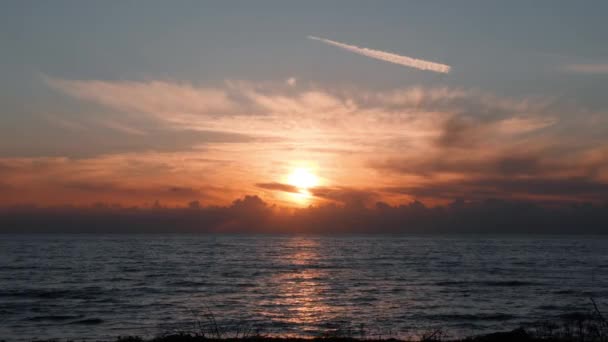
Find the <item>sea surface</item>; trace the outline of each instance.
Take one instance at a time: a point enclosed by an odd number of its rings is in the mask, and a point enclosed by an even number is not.
[[[338,333],[376,337],[408,337],[439,328],[454,337],[511,329],[523,324],[593,310],[589,298],[593,297],[601,308],[608,310],[608,237],[580,236],[495,237],[483,236],[378,236],[160,235],[0,235],[0,340],[26,340],[45,338],[88,340],[110,339],[126,335],[152,336],[173,331],[216,331],[226,336],[257,332],[270,335],[310,336]]]

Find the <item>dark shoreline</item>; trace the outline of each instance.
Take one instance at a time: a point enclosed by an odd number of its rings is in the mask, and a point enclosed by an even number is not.
[[[50,342],[94,341],[99,342],[375,342],[509,342],[513,341],[536,342],[608,342],[608,321],[598,307],[595,301],[591,297],[592,309],[586,312],[576,312],[565,314],[550,320],[541,320],[531,323],[524,323],[515,329],[476,334],[456,337],[447,330],[440,328],[420,330],[410,335],[397,335],[390,331],[371,330],[365,329],[363,325],[357,330],[350,327],[339,326],[309,337],[277,333],[269,333],[255,327],[246,325],[226,326],[219,324],[214,315],[210,313],[193,322],[193,328],[181,328],[166,330],[152,337],[143,337],[135,334],[106,338],[45,338],[19,339],[19,341]],[[0,342],[8,342],[12,339],[0,335]]]
[[[461,338],[447,338],[443,336],[441,330],[433,331],[415,338],[403,339],[390,337],[386,338],[379,337],[375,338],[371,336],[362,338],[339,336],[322,336],[310,338],[288,337],[274,337],[262,335],[258,335],[239,337],[209,337],[205,335],[186,333],[179,333],[167,334],[148,339],[137,336],[120,336],[115,339],[105,340],[96,340],[94,341],[117,342],[375,342],[466,342],[514,342],[518,341],[533,342],[604,342],[608,341],[608,336],[604,333],[597,335],[588,335],[589,331],[582,335],[563,336],[558,334],[554,336],[539,336],[532,333],[523,328],[519,328],[514,330],[484,334]],[[33,339],[32,342],[45,342],[78,341],[78,339],[56,339]],[[11,340],[0,339],[0,342],[9,341]]]
[[[530,342],[608,342],[608,322],[598,310],[592,314],[582,314],[574,316],[567,320],[555,321],[544,321],[524,326],[508,331],[500,331],[464,337],[452,337],[441,329],[422,331],[418,334],[405,338],[387,334],[373,334],[362,331],[342,330],[332,330],[315,337],[293,337],[278,334],[267,335],[251,329],[239,329],[229,332],[216,325],[204,327],[199,326],[199,330],[166,332],[150,338],[145,338],[135,335],[128,335],[107,339],[85,339],[71,338],[31,339],[32,342],[67,342],[78,341],[129,342],[375,342],[509,342],[515,342],[519,341]],[[0,337],[0,342],[11,341]]]

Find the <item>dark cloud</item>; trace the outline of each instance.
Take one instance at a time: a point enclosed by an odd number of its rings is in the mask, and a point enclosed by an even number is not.
[[[241,212],[250,212],[263,211],[267,208],[267,204],[260,197],[253,195],[248,195],[241,199],[236,199],[229,208],[236,211]]]
[[[526,141],[510,144],[499,149],[492,145],[494,141],[490,140],[485,144],[470,138],[469,134],[460,135],[474,129],[468,126],[457,126],[450,129],[451,133],[444,132],[438,147],[423,155],[418,155],[408,158],[396,158],[372,161],[367,165],[381,172],[425,177],[426,180],[413,185],[405,185],[383,190],[418,197],[442,199],[461,198],[481,199],[489,197],[504,198],[553,198],[557,200],[580,201],[601,201],[608,196],[605,173],[608,168],[608,157],[603,146],[578,146],[567,142],[563,144],[558,141],[552,144],[533,143]]]
[[[268,183],[257,183],[256,186],[263,189],[276,191],[280,191],[294,193],[298,193],[299,191],[300,190],[296,187],[288,184],[279,183],[275,182],[272,182]]]
[[[94,183],[92,182],[66,182],[61,184],[61,188],[79,191],[86,193],[93,193],[99,196],[105,194],[109,194],[117,198],[128,196],[133,196],[164,199],[189,199],[205,197],[207,196],[206,192],[208,188],[203,189],[188,187],[176,186],[154,187],[129,187],[115,183],[107,182]]]
[[[380,202],[370,208],[331,204],[300,209],[286,210],[269,205],[257,196],[246,196],[225,207],[204,207],[193,200],[187,208],[165,208],[159,205],[148,208],[123,208],[118,206],[98,205],[87,207],[68,207],[40,208],[23,206],[0,209],[0,232],[73,232],[88,233],[111,232],[137,232],[260,233],[306,232],[311,233],[523,233],[589,233],[608,234],[608,203],[600,205],[581,203],[558,206],[542,206],[530,202],[489,199],[476,201],[456,200],[449,205],[437,207],[428,207],[417,201],[395,206]]]
[[[577,177],[562,179],[530,178],[489,178],[444,182],[440,182],[418,186],[409,186],[384,188],[383,191],[425,198],[441,198],[445,199],[458,198],[464,198],[477,200],[490,197],[503,198],[552,198],[557,201],[591,201],[600,203],[608,198],[608,184],[586,178]]]
[[[590,196],[600,199],[608,199],[608,183],[603,183],[585,178],[575,177],[577,178],[555,179],[516,179],[486,180],[484,182],[486,186],[491,185],[504,192],[527,193],[538,194],[561,195],[580,197]],[[479,184],[484,184],[481,182],[476,182]]]
[[[378,194],[372,191],[366,190],[356,189],[345,187],[317,187],[310,190],[314,196],[333,201],[339,202],[351,207],[365,207],[372,203],[378,199]]]
[[[8,162],[6,162],[0,161],[0,175],[1,175],[5,173],[10,172],[15,170],[15,167]]]
[[[506,155],[496,159],[493,161],[492,170],[501,175],[531,175],[538,174],[543,172],[542,162],[540,156],[532,155]]]
[[[318,198],[347,205],[347,206],[358,207],[364,207],[374,203],[379,197],[379,196],[376,192],[367,190],[350,188],[351,187],[316,187],[308,189],[309,193]],[[266,190],[289,192],[290,193],[298,193],[301,191],[297,187],[287,184],[273,182],[269,183],[259,183],[255,185]]]
[[[472,153],[468,154],[452,154],[448,153],[415,159],[391,159],[383,161],[376,161],[369,164],[372,168],[396,173],[413,174],[428,176],[441,173],[458,173],[466,176],[479,175],[486,177],[505,176],[536,176],[545,174],[549,171],[553,172],[558,169],[569,170],[578,166],[565,163],[558,163],[548,160],[539,153],[522,153],[515,151],[513,152],[506,152],[493,156],[477,156]]]
[[[123,191],[127,190],[127,189],[119,186],[113,183],[105,182],[101,183],[83,182],[66,182],[62,183],[62,188],[83,191],[90,192],[88,191],[97,192],[108,192]],[[129,191],[133,191],[130,188]]]
[[[191,197],[196,196],[200,196],[201,192],[197,189],[196,189],[189,187],[181,187],[173,186],[168,188],[168,192],[169,191],[174,194],[178,194],[181,196],[187,196]]]
[[[468,147],[472,147],[480,143],[482,137],[482,133],[484,133],[484,125],[469,118],[458,116],[453,116],[445,121],[441,127],[441,133],[436,142],[440,147],[447,148],[454,148],[458,147],[463,148]]]

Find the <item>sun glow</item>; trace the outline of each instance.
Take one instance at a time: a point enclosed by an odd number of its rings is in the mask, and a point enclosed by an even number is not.
[[[309,188],[315,187],[319,184],[318,177],[309,170],[304,168],[295,168],[289,175],[287,179],[287,183],[297,188],[302,192],[307,192]]]

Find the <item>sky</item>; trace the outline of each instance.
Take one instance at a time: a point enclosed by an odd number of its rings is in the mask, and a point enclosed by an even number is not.
[[[347,1],[103,1],[5,1],[0,18],[0,207],[87,207],[95,205],[150,208],[238,208],[243,203],[284,209],[335,207],[381,208],[416,202],[427,208],[495,200],[549,206],[608,203],[608,59],[606,1],[539,1]]]

